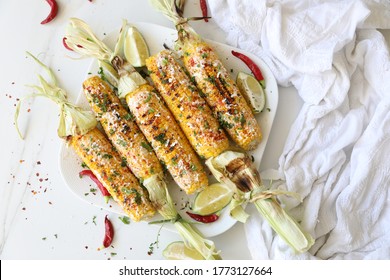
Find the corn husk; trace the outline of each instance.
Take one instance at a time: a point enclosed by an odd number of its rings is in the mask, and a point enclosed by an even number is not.
[[[33,97],[44,97],[49,99],[56,103],[60,108],[60,114],[58,130],[57,129],[58,136],[64,138],[68,136],[82,135],[96,127],[97,121],[92,112],[84,110],[74,105],[67,101],[67,95],[65,91],[58,86],[56,78],[50,68],[49,68],[29,52],[26,53],[43,68],[50,78],[47,80],[40,75],[38,77],[40,85],[34,85],[30,86],[35,92],[32,94],[26,96],[19,101],[17,105],[14,117],[15,121],[15,125],[20,138],[24,139],[18,127],[18,120],[21,104],[25,99]]]
[[[249,202],[254,203],[260,214],[266,219],[277,234],[297,252],[300,253],[307,251],[313,245],[314,240],[309,234],[304,232],[301,227],[282,207],[275,196],[283,194],[296,196],[296,194],[280,190],[268,190],[266,186],[262,184],[261,178],[257,170],[253,166],[251,159],[245,154],[231,151],[227,151],[216,157],[207,160],[206,164],[217,180],[226,184],[233,185],[236,187],[236,201],[232,202],[239,213],[233,213],[232,216],[237,217],[239,221],[245,220],[245,216],[238,207],[245,202]]]

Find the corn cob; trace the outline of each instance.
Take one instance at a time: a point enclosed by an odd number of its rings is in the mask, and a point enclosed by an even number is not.
[[[190,194],[200,190],[208,185],[208,179],[203,167],[189,143],[171,113],[157,94],[152,86],[146,84],[139,87],[134,91],[127,94],[126,100],[130,110],[132,112],[139,127],[152,146],[160,160],[164,163],[175,181],[186,193]]]
[[[129,33],[130,27],[124,20],[114,53],[102,42],[94,35],[92,31],[86,23],[78,19],[71,19],[67,31],[67,43],[75,50],[85,56],[91,56],[98,59],[99,64],[111,73],[114,66],[118,72],[119,78],[116,82],[118,89],[119,98],[124,98],[128,95],[135,94],[139,91],[139,87],[145,87],[147,83],[142,77],[130,64],[123,60],[122,51]],[[220,259],[213,242],[204,238],[204,237],[178,214],[164,180],[155,174],[144,180],[143,184],[148,191],[150,200],[158,211],[167,222],[170,221],[175,227],[183,239],[186,245],[197,250],[205,259]],[[202,175],[192,177],[195,180],[200,178],[200,186],[207,184],[207,179],[203,171],[201,171]],[[170,160],[177,161],[176,157],[170,158],[164,156],[164,147],[161,147],[159,157],[163,160]],[[181,146],[181,140],[184,139],[174,135],[178,141],[180,147],[179,152],[185,153],[183,146],[189,147],[188,143]],[[162,123],[168,123],[174,119],[168,116],[163,115],[163,119],[158,122]],[[173,175],[180,170],[169,166],[168,168]],[[186,159],[195,156],[193,151],[183,157]],[[176,146],[170,146],[166,153],[171,153]],[[155,139],[163,140],[162,135],[158,134]],[[178,130],[180,135],[180,129],[175,123],[173,129]],[[176,175],[176,182],[181,186],[181,182]],[[197,165],[190,166],[192,171],[197,168]],[[198,187],[189,186],[190,191]],[[154,90],[150,86],[145,90]],[[149,128],[146,123],[145,132]],[[185,162],[180,159],[180,164]],[[152,113],[153,109],[147,111]],[[153,131],[148,134],[153,135]],[[139,108],[133,108],[135,111]],[[189,172],[184,169],[185,173]],[[181,176],[185,176],[184,172]],[[169,111],[165,108],[164,110]]]
[[[202,93],[214,114],[233,140],[244,150],[254,150],[260,142],[262,137],[260,128],[250,108],[234,82],[214,51],[206,42],[197,42],[193,44],[184,44],[183,53],[183,63],[186,68],[195,81],[197,86]]]
[[[48,81],[39,74],[40,86],[36,85],[32,86],[36,92],[26,97],[43,96],[53,101],[59,105],[60,109],[60,124],[58,128],[58,136],[66,140],[76,153],[86,164],[111,195],[115,201],[119,203],[128,216],[135,221],[151,217],[156,212],[151,203],[147,192],[142,188],[137,180],[128,168],[122,164],[120,156],[116,153],[115,149],[100,130],[96,128],[97,122],[92,112],[84,110],[67,101],[67,93],[57,85],[57,80],[52,70],[45,65],[30,53],[26,53],[30,56],[46,71],[50,78]],[[17,127],[17,121],[21,99],[15,113],[15,122]]]
[[[170,51],[165,50],[147,59],[146,64],[153,82],[162,97],[179,124],[189,141],[200,157],[207,158],[218,155],[229,147],[229,141],[223,130],[220,127],[217,120],[212,116],[212,112],[191,81],[183,69],[175,59]]]
[[[121,158],[117,153],[107,138],[96,128],[83,135],[68,137],[68,142],[78,155],[87,165],[99,180],[106,188],[113,198],[122,208],[131,219],[136,221],[153,216],[155,211],[148,198],[148,194],[140,185],[138,181],[126,166],[122,164]]]
[[[163,176],[163,169],[158,159],[142,133],[134,121],[134,117],[124,108],[119,99],[107,83],[97,76],[94,76],[84,81],[83,86],[84,92],[91,107],[101,124],[106,134],[133,173],[139,180],[143,181],[155,174],[162,178]]]
[[[188,19],[182,17],[185,0],[151,0],[152,5],[174,22],[178,33],[177,47],[183,51],[184,57],[184,64],[190,74],[196,82],[198,87],[202,92],[211,109],[234,141],[245,150],[254,149],[261,140],[261,131],[249,107],[215,53],[188,24]],[[297,252],[305,252],[313,245],[314,239],[302,230],[299,224],[288,215],[275,197],[280,194],[292,194],[287,192],[269,190],[262,183],[259,173],[247,154],[230,151],[226,151],[215,157],[211,157],[205,162],[209,169],[217,180],[226,184],[234,189],[234,198],[231,204],[231,215],[244,223],[248,216],[241,208],[241,204],[249,201],[254,203],[258,211],[270,224],[275,231]]]
[[[256,148],[261,141],[262,136],[260,127],[255,118],[251,109],[242,95],[236,85],[212,48],[205,42],[201,38],[188,23],[189,19],[183,18],[182,13],[184,9],[185,0],[151,0],[152,5],[173,21],[178,32],[178,39],[175,46],[183,52],[183,62],[185,67],[212,111],[214,115],[225,130],[236,144],[245,150],[252,150]]]

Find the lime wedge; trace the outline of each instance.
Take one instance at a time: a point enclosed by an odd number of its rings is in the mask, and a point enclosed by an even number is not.
[[[124,55],[126,59],[132,66],[136,67],[140,67],[145,66],[145,61],[149,56],[149,50],[145,40],[141,34],[138,29],[132,26],[128,30],[125,38],[124,45]]]
[[[232,198],[233,192],[228,186],[220,183],[216,183],[209,186],[196,195],[192,211],[200,215],[209,215],[217,212],[224,208],[230,202]]]
[[[236,81],[238,87],[240,91],[251,107],[254,113],[260,113],[264,109],[265,103],[265,94],[263,89],[261,85],[255,77],[249,74],[243,72],[239,72],[237,76]]]
[[[167,247],[162,253],[165,258],[169,260],[204,260],[204,259],[200,253],[194,249],[189,247],[185,246],[184,242],[180,241],[170,243]]]

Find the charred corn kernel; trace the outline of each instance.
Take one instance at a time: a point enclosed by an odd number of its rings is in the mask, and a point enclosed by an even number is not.
[[[121,158],[109,141],[99,129],[96,128],[85,134],[80,136],[68,136],[68,142],[78,155],[87,165],[98,179],[105,187],[111,195],[114,200],[122,207],[125,212],[132,220],[137,221],[148,218],[153,216],[155,212],[154,208],[148,198],[148,194],[140,185],[138,181],[128,168],[121,164]]]
[[[183,69],[175,59],[170,51],[165,50],[146,60],[146,65],[150,73],[150,77],[172,113],[179,124],[190,143],[198,155],[206,159],[218,155],[229,148],[229,141],[226,135],[219,125],[217,119],[213,116],[211,111],[204,99],[200,96],[196,87],[191,81]]]
[[[163,162],[177,184],[188,194],[193,193],[202,189],[208,185],[208,179],[203,167],[194,151],[169,110],[157,94],[152,86],[144,84],[126,96],[127,103],[139,127],[153,148],[161,162]]]
[[[84,92],[92,108],[99,120],[107,136],[123,158],[121,163],[127,165],[136,177],[142,181],[151,176],[157,174],[162,176],[163,170],[161,165],[153,150],[144,136],[134,121],[134,117],[124,108],[119,99],[112,90],[108,84],[99,77],[95,76],[84,81],[83,86]]]
[[[186,68],[196,83],[198,88],[201,92],[222,127],[225,129],[236,144],[245,150],[254,150],[261,141],[262,136],[260,127],[246,101],[239,91],[236,85],[212,48],[206,42],[198,42],[193,44],[186,44],[183,49],[183,61]]]

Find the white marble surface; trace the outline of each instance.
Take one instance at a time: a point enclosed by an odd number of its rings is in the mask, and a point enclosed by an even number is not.
[[[58,165],[58,154],[61,142],[56,133],[58,122],[58,109],[49,101],[41,99],[29,100],[21,109],[20,126],[25,137],[25,141],[19,140],[13,123],[16,100],[31,92],[25,85],[36,83],[36,74],[42,70],[25,55],[26,50],[35,54],[55,71],[61,86],[68,91],[70,101],[75,101],[91,60],[72,60],[67,57],[68,52],[63,48],[62,41],[65,25],[69,17],[79,17],[89,23],[98,36],[119,28],[122,17],[134,22],[149,22],[172,27],[170,22],[151,8],[146,0],[95,0],[91,2],[84,0],[60,0],[58,17],[45,26],[40,24],[50,10],[45,0],[2,1],[0,3],[0,52],[2,56],[0,71],[0,111],[2,116],[0,124],[0,144],[2,157],[0,163],[0,259],[162,259],[161,252],[169,243],[180,239],[177,234],[164,230],[160,232],[158,247],[152,255],[148,255],[149,245],[155,241],[160,228],[143,223],[123,224],[116,215],[94,207],[80,200],[70,192],[60,175]],[[289,128],[301,106],[301,102],[292,88],[280,88],[279,107],[261,168],[277,168],[277,161]],[[237,224],[222,235],[213,238],[224,259],[250,259],[243,224]],[[223,33],[212,20],[207,24],[202,21],[192,24],[203,37],[224,42]],[[103,220],[106,213],[111,217],[116,233],[113,248],[98,251],[104,234]],[[189,0],[185,11],[187,15],[201,15],[197,0]],[[95,216],[96,226],[93,222]]]

